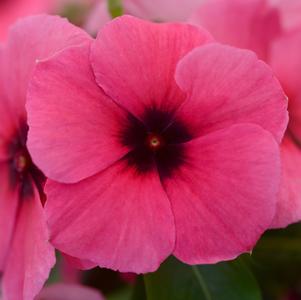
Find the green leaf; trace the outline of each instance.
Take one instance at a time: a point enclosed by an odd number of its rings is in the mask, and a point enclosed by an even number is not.
[[[147,300],[238,300],[261,300],[261,295],[260,290],[254,277],[242,260],[238,258],[236,261],[219,263],[215,265],[189,266],[179,262],[174,258],[170,258],[163,264],[157,272],[144,276],[147,296]]]
[[[130,288],[125,288],[118,291],[106,296],[106,299],[109,300],[133,300],[131,299],[132,289]]]
[[[108,8],[110,13],[113,19],[114,18],[115,18],[122,15],[123,13],[123,11],[122,0],[108,0]]]
[[[134,300],[145,300],[147,299],[146,294],[145,288],[144,281],[142,276],[139,276],[136,281],[132,294],[131,298],[129,299]]]

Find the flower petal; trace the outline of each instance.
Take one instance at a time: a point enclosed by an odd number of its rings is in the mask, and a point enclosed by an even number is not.
[[[297,97],[289,99],[289,110],[290,118],[289,125],[289,129],[291,133],[297,141],[299,143],[301,143],[301,91],[300,89],[300,93]]]
[[[279,9],[281,16],[282,25],[286,30],[290,30],[299,27],[301,24],[301,4],[300,0],[269,0]]]
[[[211,39],[208,33],[191,25],[177,24],[157,24],[144,21],[128,16],[124,16],[114,20],[103,27],[92,47],[91,54],[91,60],[97,82],[104,91],[122,106],[140,119],[146,107],[154,107],[164,109],[176,109],[180,103],[184,100],[184,95],[177,86],[174,80],[174,73],[178,60],[195,47],[206,43]]]
[[[35,162],[49,178],[65,183],[76,182],[100,171],[109,166],[127,153],[129,148],[124,147],[119,140],[120,131],[128,115],[105,95],[95,82],[89,62],[89,44],[69,48],[50,59],[37,65],[29,90],[27,107],[28,113],[28,123],[30,127],[28,138],[28,147]]]
[[[300,75],[301,67],[301,58],[300,54],[301,40],[301,29],[284,34],[276,40],[273,44],[271,55],[271,61],[270,63],[289,97],[292,98],[300,93],[301,79]]]
[[[6,97],[1,95],[1,89],[0,92],[0,114],[1,118],[0,135],[0,161],[4,160],[8,157],[7,146],[10,140],[18,130],[19,124],[16,123],[16,119],[13,116],[13,111],[12,111],[6,98],[4,98]],[[1,76],[0,79],[1,81]]]
[[[4,84],[5,94],[10,102],[14,113],[17,118],[21,116],[25,117],[25,103],[28,83],[37,60],[41,59],[45,59],[51,56],[55,53],[67,47],[90,41],[90,37],[82,30],[72,25],[66,20],[55,16],[39,15],[26,18],[18,22],[11,28],[7,42],[5,46],[3,56],[5,57],[1,63],[1,68],[6,77],[3,78]]]
[[[289,97],[289,108],[290,118],[289,127],[295,137],[301,141],[301,89],[300,91],[301,83],[300,75],[301,69],[301,58],[300,54],[301,40],[301,28],[282,35],[280,38],[275,41],[272,49],[271,60],[271,65]]]
[[[188,96],[187,100],[178,111],[178,117],[189,125],[195,136],[197,136],[238,123],[254,123],[259,125],[273,134],[279,143],[282,138],[288,122],[287,109],[287,101],[279,83],[274,77],[270,68],[262,62],[258,60],[252,52],[215,44],[210,44],[194,50],[181,60],[176,71],[176,79],[179,86],[186,92]]]
[[[154,0],[150,1],[144,0],[124,0],[123,5],[126,12],[130,14],[141,18],[159,22],[168,21],[186,21],[191,14],[199,5],[199,4],[205,0],[185,0],[185,2],[182,0]]]
[[[44,213],[38,193],[35,189],[35,197],[21,199],[15,231],[11,249],[8,256],[3,277],[3,291],[4,299],[9,300],[31,300],[39,293],[48,277],[51,269],[55,262],[54,249],[48,241],[48,231]]]
[[[4,159],[5,153],[5,143],[10,140],[12,136],[17,130],[19,124],[17,124],[15,119],[14,112],[11,107],[8,99],[4,91],[6,81],[6,77],[5,70],[1,67],[0,70],[0,114],[1,118],[0,135],[0,161]],[[5,59],[4,48],[0,43],[0,66],[4,66]]]
[[[96,267],[97,265],[97,264],[88,260],[81,260],[77,258],[70,256],[66,254],[64,254],[64,258],[66,261],[66,263],[70,264],[70,266],[76,269],[83,270],[88,270]]]
[[[281,154],[283,170],[282,177],[282,182],[280,192],[280,198],[277,204],[277,208],[275,216],[271,228],[279,228],[284,227],[290,224],[301,220],[301,173],[300,169],[301,163],[301,148],[289,137],[291,136],[286,136],[283,141],[281,148]]]
[[[83,28],[93,36],[97,36],[97,34],[100,28],[102,28],[105,24],[111,20],[111,17],[108,8],[108,2],[104,0],[101,0],[94,5],[95,6],[91,11],[83,27]]]
[[[104,299],[97,290],[87,287],[75,284],[65,284],[59,283],[47,287],[43,289],[36,299],[37,300],[104,300]]]
[[[218,42],[241,48],[250,49],[256,52],[259,57],[266,60],[268,58],[271,42],[280,32],[280,23],[278,10],[267,5],[267,1],[263,0],[212,0],[210,1],[204,1],[191,18],[191,23],[197,25],[204,26],[215,37]]]
[[[6,259],[10,245],[13,233],[16,217],[16,213],[19,199],[18,190],[13,188],[10,179],[9,166],[8,162],[0,162],[0,216],[0,237],[1,235],[0,244],[0,271],[3,271]]]
[[[121,161],[108,169],[90,178],[73,185],[65,185],[49,181],[46,186],[46,192],[48,196],[46,207],[51,234],[51,240],[55,247],[67,254],[82,259],[97,262],[99,266],[109,268],[123,272],[130,272],[143,273],[156,270],[161,262],[172,252],[174,245],[174,222],[169,201],[162,187],[156,172],[140,175],[135,169],[128,166],[125,162]]]
[[[44,13],[48,12],[53,5],[53,0],[20,0],[16,1],[1,1],[0,18],[1,22],[0,31],[0,40],[4,41],[7,36],[8,30],[13,23],[20,18],[27,15],[31,15],[39,13]]]
[[[186,163],[170,178],[164,182],[164,186],[171,201],[176,225],[176,239],[175,256],[184,262],[191,264],[214,263],[235,258],[242,253],[251,250],[261,235],[269,226],[274,215],[280,180],[280,162],[278,146],[271,134],[255,125],[244,124],[242,125],[234,125],[229,128],[220,130],[194,140],[184,145],[186,152]]]

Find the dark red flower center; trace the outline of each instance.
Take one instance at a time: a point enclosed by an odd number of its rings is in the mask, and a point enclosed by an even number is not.
[[[26,152],[25,151],[21,151],[21,152],[15,154],[13,161],[15,169],[17,172],[22,173],[26,171],[30,166],[30,161],[28,156]]]
[[[161,177],[165,177],[170,175],[176,169],[185,161],[185,152],[183,144],[191,139],[192,137],[188,130],[186,125],[179,121],[174,119],[172,112],[154,109],[149,109],[145,111],[142,119],[140,120],[130,115],[128,119],[128,125],[121,135],[122,143],[127,146],[133,149],[126,157],[128,164],[136,168],[139,173],[145,173],[157,169]]]
[[[26,143],[27,137],[28,127],[24,121],[20,128],[15,134],[8,145],[7,151],[10,158],[9,169],[9,176],[12,189],[19,189],[20,197],[23,198],[32,197],[34,194],[34,184],[40,194],[41,200],[44,201],[45,197],[43,192],[43,188],[45,181],[45,177],[41,171],[35,166],[26,147]]]
[[[147,138],[146,141],[146,146],[150,148],[151,150],[156,151],[160,149],[160,148],[164,146],[164,141],[160,135],[156,134],[150,133]]]

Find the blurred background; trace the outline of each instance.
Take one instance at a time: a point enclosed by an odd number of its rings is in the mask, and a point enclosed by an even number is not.
[[[194,268],[184,265],[172,258],[163,264],[158,272],[143,277],[132,274],[123,274],[109,270],[97,268],[91,270],[81,271],[76,269],[70,264],[70,260],[61,254],[57,252],[57,264],[52,273],[49,280],[48,285],[60,282],[70,284],[79,283],[83,285],[92,287],[102,293],[107,300],[154,299],[186,299],[227,300],[244,299],[238,298],[240,288],[247,290],[245,299],[284,300],[301,300],[301,224],[293,224],[284,229],[270,230],[262,238],[252,253],[244,255],[234,262],[230,263],[222,263],[216,266],[201,266]],[[215,19],[211,22],[206,21],[206,16],[199,21],[197,16],[206,14],[203,4],[215,0],[143,0],[115,0],[111,1],[99,0],[0,0],[0,43],[5,42],[11,24],[22,17],[34,14],[43,13],[56,14],[66,17],[74,24],[81,27],[94,36],[103,25],[115,17],[124,14],[129,14],[156,22],[179,21],[184,22],[208,24],[208,31],[217,29],[213,26]],[[297,30],[301,22],[301,0],[271,0],[265,1],[270,10],[276,8],[283,31]],[[272,27],[275,32],[270,33],[270,27],[265,23],[258,29],[262,19],[258,19],[255,26],[257,31],[251,32],[262,39],[262,30],[272,36],[278,34],[279,28],[274,23]],[[232,27],[236,27],[235,18],[239,19],[237,11],[231,12]],[[293,184],[301,191],[301,181],[299,177]],[[202,275],[202,279],[197,283],[196,278],[190,274],[197,273]],[[234,275],[239,264],[239,269],[246,268],[244,272]],[[300,143],[294,138],[296,150],[300,151]],[[223,41],[223,31],[216,31],[217,35]],[[267,12],[267,7],[260,9],[260,16]],[[239,34],[244,36],[246,28],[242,27]],[[219,21],[227,27],[226,15],[224,20]],[[259,51],[258,55],[265,59],[265,54]],[[296,168],[301,169],[296,160]],[[249,47],[243,44],[234,46]],[[301,79],[301,67],[298,71]],[[225,289],[218,290],[225,284]],[[251,1],[245,0],[246,5]],[[249,48],[253,49],[253,42]],[[234,3],[236,0],[227,0]],[[301,60],[301,46],[300,49],[300,62]],[[225,14],[230,12],[225,9]],[[223,19],[223,14],[218,16]],[[291,114],[295,115],[292,109]]]

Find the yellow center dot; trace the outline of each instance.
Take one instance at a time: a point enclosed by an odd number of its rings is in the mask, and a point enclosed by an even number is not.
[[[151,145],[154,147],[156,147],[160,145],[160,142],[158,138],[155,138],[151,139]]]
[[[159,136],[152,134],[151,133],[148,137],[147,142],[148,146],[153,150],[155,150],[159,149],[162,146],[163,142],[162,144],[162,140]]]
[[[16,156],[14,162],[15,167],[18,172],[23,172],[27,167],[27,163],[28,163],[27,159],[25,155],[20,154]]]

